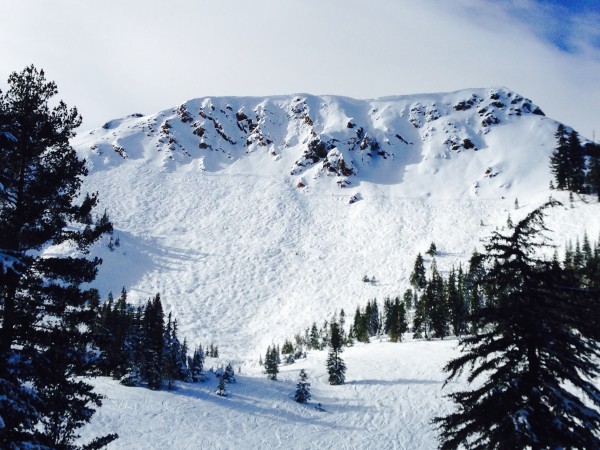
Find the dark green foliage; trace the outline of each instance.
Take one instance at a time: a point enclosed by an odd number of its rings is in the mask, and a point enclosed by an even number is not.
[[[587,147],[587,151],[589,155],[589,170],[586,176],[586,183],[589,187],[591,192],[595,192],[600,202],[600,145],[594,144]]]
[[[551,157],[550,162],[551,171],[554,175],[556,182],[556,189],[566,189],[567,187],[569,161],[568,154],[568,142],[566,129],[563,124],[559,124],[555,135],[557,142],[555,149]]]
[[[21,72],[9,75],[7,92],[0,95],[0,262],[0,409],[4,427],[0,428],[0,448],[48,447],[69,449],[76,448],[77,430],[91,419],[95,407],[100,405],[101,397],[93,392],[90,385],[75,377],[89,370],[89,364],[94,358],[88,346],[89,332],[97,303],[91,290],[82,290],[81,285],[94,280],[100,260],[84,258],[89,246],[112,228],[109,221],[95,225],[91,224],[91,214],[98,200],[95,194],[85,196],[81,203],[77,203],[83,178],[88,174],[83,160],[79,159],[69,143],[81,121],[76,109],[70,109],[61,101],[52,108],[49,104],[58,91],[55,83],[46,81],[44,71],[31,66]],[[72,257],[42,257],[38,250],[61,243],[73,250]],[[97,442],[110,442],[116,435],[99,438]]]
[[[107,302],[98,308],[95,321],[92,327],[92,340],[100,351],[100,357],[96,364],[98,371],[121,381],[123,385],[136,386],[146,382],[150,389],[159,389],[166,380],[168,389],[173,389],[175,380],[187,382],[204,381],[203,369],[204,361],[204,353],[201,346],[196,349],[192,357],[188,357],[188,347],[186,339],[182,344],[178,337],[177,322],[169,313],[166,324],[159,294],[142,306],[136,308],[126,302],[127,295],[124,288],[115,304],[110,293]],[[213,345],[213,351],[217,348]]]
[[[481,377],[482,383],[474,390],[454,393],[449,396],[457,403],[458,411],[434,420],[440,428],[441,449],[455,449],[461,446],[476,449],[525,448],[600,448],[600,390],[590,381],[599,375],[600,300],[597,292],[581,288],[569,272],[554,261],[548,261],[535,256],[547,245],[543,220],[544,209],[557,203],[549,202],[531,213],[506,233],[494,232],[486,247],[487,274],[481,281],[488,298],[485,305],[476,313],[481,332],[460,340],[464,353],[448,363],[445,369],[452,380],[466,370],[469,382]]]
[[[307,380],[308,376],[304,370],[305,369],[301,369],[299,376],[299,380],[297,386],[294,397],[295,401],[299,403],[307,403],[311,399],[310,388],[310,384]]]
[[[360,342],[369,342],[369,331],[368,333],[369,325],[369,316],[366,311],[363,315],[359,307],[358,306],[354,318],[353,330],[355,339]]]
[[[147,382],[149,389],[158,389],[162,386],[164,358],[163,357],[165,348],[164,341],[164,315],[159,293],[153,299],[147,302],[142,321],[142,326],[144,338],[143,346],[142,350],[143,354],[143,377]]]
[[[437,254],[437,247],[435,243],[433,241],[430,245],[430,246],[426,253],[428,255],[431,257],[435,257]]]
[[[224,370],[222,377],[225,382],[228,383],[236,383],[235,374],[235,372],[231,363],[228,363],[228,364]]]
[[[428,282],[424,296],[429,303],[428,309],[431,319],[431,327],[434,337],[443,338],[449,334],[449,325],[450,313],[447,300],[445,283],[441,275],[438,271],[434,260],[432,267],[432,273],[431,280]]]
[[[329,383],[332,385],[339,385],[344,384],[346,367],[344,362],[340,356],[342,349],[343,342],[338,322],[332,322],[331,327],[331,332],[330,349],[326,364],[329,377]]]
[[[447,303],[449,310],[450,317],[449,317],[452,328],[452,333],[456,336],[460,336],[467,332],[467,307],[465,299],[465,278],[462,271],[462,268],[459,268],[458,274],[453,268],[448,279],[446,287]]]
[[[309,347],[314,350],[318,350],[321,348],[319,332],[316,323],[313,323],[310,333],[310,340]]]
[[[268,347],[265,357],[264,362],[265,372],[269,380],[276,380],[279,372],[279,357],[276,346],[272,347]]]
[[[195,350],[188,364],[192,381],[193,382],[204,381],[205,377],[203,372],[204,370],[204,352],[201,346],[198,346]]]
[[[408,330],[408,326],[406,316],[406,310],[405,303],[397,297],[393,299],[387,298],[384,301],[384,319],[383,332],[390,337],[391,342],[397,342],[402,340],[402,335]],[[412,300],[412,294],[410,296]]]
[[[567,132],[566,128],[560,123],[555,136],[557,140],[556,148],[551,157],[550,162],[551,170],[555,177],[556,185],[557,189],[566,189],[572,192],[584,192],[585,173],[586,165],[584,155],[584,150],[581,145],[577,132],[573,130]]]
[[[419,252],[416,258],[414,265],[413,271],[410,276],[410,284],[416,289],[424,289],[427,283],[426,279],[426,275],[423,258]]]
[[[222,376],[218,378],[220,379],[219,380],[216,393],[218,396],[227,397],[228,395],[227,389],[225,383],[224,377]]]

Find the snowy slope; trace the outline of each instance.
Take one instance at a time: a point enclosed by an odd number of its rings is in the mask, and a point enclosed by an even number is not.
[[[442,396],[464,385],[455,381],[442,390],[444,375],[440,369],[449,357],[456,355],[456,341],[435,342],[383,343],[360,344],[343,352],[343,356],[348,365],[347,384],[339,386],[329,386],[325,369],[326,352],[312,352],[307,359],[283,367],[278,381],[269,381],[253,367],[236,375],[237,382],[227,386],[231,396],[223,399],[215,394],[217,382],[212,374],[207,382],[198,384],[181,384],[175,392],[151,391],[145,388],[127,388],[112,380],[103,378],[94,380],[97,389],[107,395],[103,406],[93,418],[92,425],[84,429],[84,442],[102,433],[116,432],[121,436],[108,449],[260,449],[269,448],[302,449],[436,449],[436,432],[429,422],[434,415],[449,412],[453,405]],[[308,373],[312,398],[308,404],[298,404],[293,399],[299,372],[303,368]],[[319,402],[324,411],[314,410]]]
[[[329,317],[341,307],[351,314],[359,303],[404,292],[415,256],[435,240],[441,253],[437,263],[445,270],[465,260],[480,241],[511,214],[514,220],[539,205],[554,193],[567,205],[553,212],[549,225],[557,230],[557,244],[587,232],[593,237],[598,236],[599,205],[578,200],[571,209],[566,194],[550,192],[548,160],[553,148],[557,122],[544,116],[532,102],[503,87],[361,101],[342,97],[299,95],[262,98],[205,98],[188,101],[178,107],[149,116],[135,115],[109,122],[103,128],[79,135],[73,143],[91,167],[84,189],[99,192],[102,206],[108,210],[122,245],[110,253],[105,243],[95,251],[105,260],[96,283],[103,295],[127,287],[132,301],[143,301],[160,291],[167,310],[174,312],[190,344],[218,342],[225,357],[238,361],[255,361],[267,346]],[[361,282],[365,273],[379,280],[373,285]],[[519,198],[520,210],[514,211],[514,199]]]

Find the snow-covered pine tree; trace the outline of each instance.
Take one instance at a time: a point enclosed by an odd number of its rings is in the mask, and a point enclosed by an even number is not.
[[[221,376],[220,375],[216,393],[219,396],[225,397],[228,396],[228,392],[226,386],[225,381],[223,376]]]
[[[329,375],[329,383],[332,385],[340,385],[345,383],[345,378],[346,366],[340,355],[342,351],[342,344],[343,344],[339,328],[339,324],[336,322],[331,322],[331,330],[330,349],[326,363],[327,370]]]
[[[463,354],[446,365],[450,380],[467,370],[469,382],[481,376],[483,382],[477,389],[449,394],[458,407],[458,411],[433,420],[439,425],[441,449],[474,448],[600,448],[600,391],[591,380],[599,375],[600,301],[597,292],[581,289],[568,278],[567,272],[553,262],[540,257],[538,253],[548,246],[544,221],[544,210],[559,203],[551,200],[529,214],[506,233],[494,232],[486,246],[487,275],[481,280],[490,299],[476,314],[482,331],[461,340]]]
[[[299,380],[296,389],[294,398],[296,402],[301,403],[307,403],[311,399],[310,388],[310,384],[307,380],[308,376],[303,368],[299,374]]]
[[[88,303],[89,295],[81,286],[94,280],[100,260],[85,258],[88,248],[106,232],[112,231],[111,221],[94,225],[90,223],[91,213],[97,202],[96,195],[86,196],[81,203],[77,203],[83,178],[88,174],[84,161],[78,158],[69,141],[75,134],[74,130],[82,123],[76,108],[70,109],[61,101],[49,106],[58,91],[55,83],[47,81],[43,70],[30,66],[19,73],[12,73],[8,80],[8,90],[0,96],[0,283],[0,409],[1,415],[0,448],[70,448],[78,436],[76,431],[91,419],[95,407],[101,404],[101,396],[93,392],[91,385],[75,377],[88,369],[93,358],[88,347],[94,314]],[[41,249],[60,244],[69,247],[70,256],[42,255]],[[111,435],[97,440],[95,444],[111,442],[117,435]]]
[[[235,376],[235,372],[231,363],[228,363],[228,364],[224,370],[222,376],[223,380],[227,383],[235,383],[236,381]]]

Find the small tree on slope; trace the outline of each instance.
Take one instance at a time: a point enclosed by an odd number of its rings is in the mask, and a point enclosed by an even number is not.
[[[306,403],[310,400],[311,396],[310,391],[310,384],[307,380],[308,377],[304,369],[301,369],[299,376],[299,380],[297,384],[295,395],[295,401],[299,403]]]
[[[332,385],[339,385],[344,384],[346,367],[344,362],[340,356],[342,349],[342,340],[338,322],[332,322],[331,327],[330,351],[326,363],[329,376],[329,383]]]
[[[480,449],[600,448],[600,391],[589,381],[598,375],[600,350],[598,343],[600,300],[597,292],[593,294],[570,286],[564,270],[555,263],[537,258],[536,252],[546,246],[543,214],[545,209],[559,202],[552,201],[533,211],[507,234],[495,232],[486,246],[488,271],[482,282],[489,296],[488,302],[476,313],[482,332],[462,339],[463,355],[449,362],[445,368],[450,374],[448,380],[455,378],[467,369],[469,382],[480,376],[488,376],[479,387],[471,391],[459,392],[450,395],[458,407],[458,411],[433,420],[441,431],[441,449],[455,449],[461,447]],[[590,401],[588,406],[581,400],[586,396]]]

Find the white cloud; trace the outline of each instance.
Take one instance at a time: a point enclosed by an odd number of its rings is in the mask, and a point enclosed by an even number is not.
[[[360,1],[356,0],[289,0],[285,2],[228,0],[190,2],[185,0],[130,2],[107,0],[102,2],[56,1],[51,3],[40,1],[11,3],[11,18],[0,30],[0,47],[4,48],[0,79],[32,62],[45,69],[49,77],[57,81],[62,96],[69,104],[78,106],[88,127],[98,126],[108,119],[134,112],[152,113],[187,99],[207,95],[264,95],[303,92],[346,95],[360,98],[505,84],[539,104],[549,116],[561,120],[590,137],[593,127],[600,127],[596,105],[600,105],[600,59],[589,36],[595,30],[585,21],[571,36],[588,44],[585,51],[566,53],[542,38],[527,22],[540,23],[547,13],[530,0],[519,10],[508,8],[508,3],[479,0],[400,2],[393,0]]]

